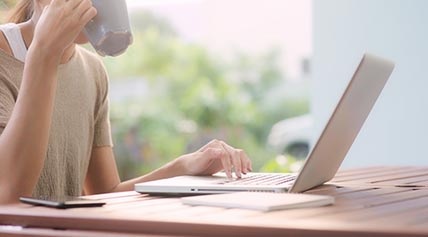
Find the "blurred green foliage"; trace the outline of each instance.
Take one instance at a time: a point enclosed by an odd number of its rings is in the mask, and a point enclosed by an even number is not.
[[[140,95],[111,102],[110,113],[114,143],[114,150],[121,178],[126,179],[146,173],[183,154],[194,151],[214,138],[223,140],[236,147],[244,149],[253,161],[253,169],[265,172],[283,172],[294,171],[299,162],[289,156],[277,156],[276,152],[266,147],[266,138],[273,124],[283,119],[307,113],[309,109],[308,98],[290,99],[285,96],[272,98],[271,91],[284,83],[285,77],[278,63],[281,56],[275,48],[260,55],[249,55],[237,51],[232,59],[226,60],[208,50],[202,46],[184,42],[178,35],[168,21],[147,11],[134,12],[131,18],[134,36],[134,43],[125,54],[116,58],[105,58],[104,61],[112,82],[120,83],[132,80],[143,80],[147,83],[148,91]],[[0,21],[4,20],[6,10],[15,4],[15,0],[0,0]]]
[[[308,101],[305,99],[294,101],[285,98],[274,98],[274,107],[268,93],[274,88],[281,85],[285,79],[278,63],[281,56],[275,48],[261,55],[247,55],[239,52],[230,60],[224,60],[202,46],[183,42],[167,21],[149,12],[139,12],[132,16],[134,43],[125,54],[117,58],[106,58],[105,63],[112,80],[133,80],[131,78],[139,78],[146,81],[149,88],[147,93],[120,101],[111,103],[111,116],[115,145],[115,153],[122,178],[128,178],[148,172],[185,153],[192,152],[211,140],[215,138],[223,140],[236,147],[243,148],[252,159],[255,170],[259,170],[268,160],[275,160],[276,154],[265,146],[267,134],[274,123],[285,118],[302,114],[308,112]]]
[[[303,164],[304,161],[301,159],[297,159],[294,157],[290,155],[284,154],[283,156],[282,154],[277,156],[273,159],[271,159],[264,164],[261,168],[260,170],[261,172],[288,173],[288,172],[297,173]]]

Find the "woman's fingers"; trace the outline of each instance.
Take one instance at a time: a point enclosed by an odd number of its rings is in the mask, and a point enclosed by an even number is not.
[[[74,9],[73,14],[74,12],[73,17],[79,19],[79,23],[81,23],[83,22],[85,24],[88,23],[83,21],[83,17],[89,10],[90,12],[92,7],[93,9],[92,2],[88,0],[82,0],[76,8]]]
[[[74,11],[75,16],[78,15],[76,16],[81,17],[79,16],[85,12],[85,11],[91,7],[92,7],[92,3],[90,1],[86,0],[81,0],[78,5],[74,8],[73,13]]]
[[[232,165],[228,154],[227,152],[222,155],[221,158],[221,162],[227,177],[230,179],[232,179],[233,178],[232,173]]]
[[[238,178],[242,178],[242,174],[244,174],[242,167],[242,164],[240,156],[239,151],[235,149],[233,152],[232,161],[234,166],[235,174],[236,174]]]
[[[83,13],[81,17],[81,23],[82,21],[83,25],[85,25],[92,19],[97,15],[97,11],[96,8],[92,7],[90,7],[90,8],[86,10],[87,11]]]
[[[64,1],[66,0],[61,0],[59,1],[65,2],[65,3],[70,10],[73,10],[79,6],[83,0],[72,0]]]
[[[243,171],[244,169],[245,174],[252,171],[252,166],[251,161],[248,157],[246,153],[242,150],[239,150],[241,161]]]
[[[244,172],[251,172],[252,170],[252,165],[251,161],[248,156],[245,152],[244,150],[240,149],[238,149],[240,154],[240,157],[242,161],[242,165],[244,170],[246,171]]]
[[[238,150],[223,142],[221,142],[221,144],[225,149],[227,151],[232,162],[235,170],[235,175],[239,178],[243,177],[242,176],[242,171],[241,160],[240,155]]]
[[[214,148],[218,148],[223,149],[224,153],[221,160],[226,174],[231,179],[231,170],[233,165],[235,171],[235,175],[240,178],[243,176],[241,175],[246,173],[252,171],[251,161],[250,160],[244,151],[240,149],[236,149],[224,142],[216,139],[214,139],[201,148],[200,148],[199,152],[203,152],[209,149]]]
[[[205,153],[207,151],[213,149],[220,149],[223,151],[221,156],[220,158],[224,171],[229,179],[232,179],[232,171],[231,173],[232,168],[232,164],[228,153],[226,149],[222,146],[220,141],[216,139],[212,140],[208,143],[199,149],[199,152]]]

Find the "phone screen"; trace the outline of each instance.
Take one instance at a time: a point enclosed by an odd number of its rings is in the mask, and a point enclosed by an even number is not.
[[[102,206],[106,203],[99,200],[87,199],[79,197],[69,196],[60,196],[56,197],[20,197],[20,201],[24,203],[36,205],[39,205],[65,209],[63,208],[85,207],[97,207]]]

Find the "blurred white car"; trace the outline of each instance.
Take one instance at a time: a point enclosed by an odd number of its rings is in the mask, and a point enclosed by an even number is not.
[[[310,143],[312,138],[313,126],[313,118],[308,114],[302,116],[286,119],[279,122],[274,125],[271,130],[268,137],[268,145],[274,149],[280,154],[288,154],[293,156],[298,159],[304,159],[308,155],[310,148]]]

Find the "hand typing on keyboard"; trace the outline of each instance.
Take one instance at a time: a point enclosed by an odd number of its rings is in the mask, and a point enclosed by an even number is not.
[[[194,153],[184,155],[176,159],[184,173],[178,175],[211,175],[220,171],[223,170],[228,178],[232,180],[232,169],[238,179],[252,170],[252,165],[250,160],[243,150],[234,148],[222,141],[217,140],[213,140]]]

